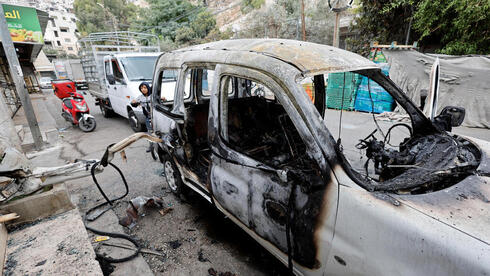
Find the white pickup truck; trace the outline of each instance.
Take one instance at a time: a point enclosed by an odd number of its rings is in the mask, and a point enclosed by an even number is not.
[[[102,33],[92,34],[81,40],[82,44],[82,64],[89,87],[89,93],[96,98],[96,105],[99,105],[101,111],[104,117],[109,117],[114,114],[117,114],[128,119],[129,124],[136,133],[145,129],[145,117],[140,106],[136,107],[131,107],[130,102],[140,95],[139,86],[143,81],[151,82],[156,61],[160,54],[158,46],[127,45],[133,43],[136,39],[129,37],[134,33],[117,32],[119,33]],[[118,41],[113,45],[108,45],[109,42]],[[95,43],[105,43],[102,45]],[[127,39],[125,43],[123,39]]]
[[[97,97],[99,106],[104,117],[109,117],[113,112],[128,119],[130,125],[133,130],[137,132],[143,130],[145,123],[145,119],[141,107],[131,107],[130,102],[140,95],[139,86],[143,81],[151,82],[155,62],[159,55],[158,53],[122,53],[120,54],[108,55],[104,57],[104,90],[107,93],[102,97]]]

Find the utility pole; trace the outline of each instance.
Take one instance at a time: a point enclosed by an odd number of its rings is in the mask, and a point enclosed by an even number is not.
[[[338,48],[339,46],[339,34],[340,16],[340,12],[335,12],[336,17],[335,20],[334,30],[333,41],[333,46]]]
[[[33,139],[36,151],[42,148],[43,141],[35,113],[34,112],[30,97],[26,89],[22,71],[17,55],[8,27],[5,17],[3,7],[0,3],[0,36],[4,51],[8,61],[10,72],[20,99]]]
[[[305,22],[304,5],[304,0],[301,0],[301,14],[302,30],[302,40],[305,41],[306,41],[306,31]]]

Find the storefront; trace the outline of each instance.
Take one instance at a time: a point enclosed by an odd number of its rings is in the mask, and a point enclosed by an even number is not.
[[[37,73],[33,64],[40,52],[44,44],[43,35],[49,18],[48,13],[34,8],[6,4],[2,4],[5,16],[8,26],[18,57],[23,73],[25,82],[29,93],[35,93],[40,91],[37,79],[38,71]],[[9,69],[8,62],[4,52],[3,47],[0,47],[0,90],[5,97],[13,112],[21,105],[18,99]]]

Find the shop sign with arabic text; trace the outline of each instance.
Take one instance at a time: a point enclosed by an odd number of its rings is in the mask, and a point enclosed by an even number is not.
[[[11,5],[3,4],[4,12],[10,34],[14,43],[44,43],[43,36],[38,18],[37,11],[33,8]]]

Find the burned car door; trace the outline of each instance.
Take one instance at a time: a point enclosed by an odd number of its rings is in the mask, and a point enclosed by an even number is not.
[[[329,248],[333,234],[333,223],[325,227],[330,221],[326,217],[334,215],[334,211],[326,214],[325,201],[336,204],[337,192],[328,192],[328,180],[324,170],[320,169],[319,161],[309,154],[316,146],[303,127],[299,132],[297,126],[304,123],[289,101],[283,88],[268,76],[253,70],[232,66],[221,66],[222,71],[216,76],[209,127],[209,138],[212,150],[210,177],[211,192],[217,207],[230,214],[236,223],[258,236],[254,237],[275,254],[285,258],[290,257],[298,264],[309,269],[319,268],[324,260],[325,254],[320,254],[321,249]]]
[[[164,140],[170,147],[175,148],[176,156],[183,161],[184,157],[182,146],[182,137],[181,130],[184,123],[184,116],[182,109],[184,100],[191,97],[189,88],[190,84],[190,79],[185,73],[185,71],[177,68],[164,68],[159,70],[154,81],[154,85],[152,97],[153,111],[152,121],[154,129],[166,135]]]

